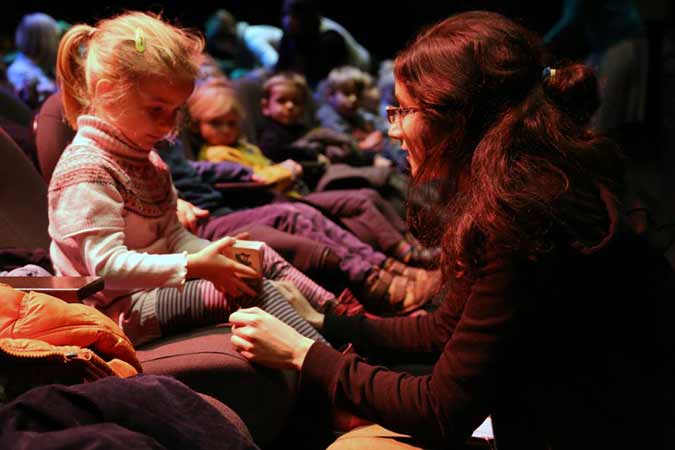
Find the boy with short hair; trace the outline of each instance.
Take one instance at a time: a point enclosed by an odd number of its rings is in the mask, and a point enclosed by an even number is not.
[[[400,147],[387,137],[388,126],[385,120],[366,110],[363,106],[365,99],[365,91],[372,80],[371,76],[357,68],[349,66],[344,66],[332,70],[327,77],[324,88],[326,101],[318,110],[316,114],[321,126],[352,136],[355,140],[359,149],[367,153],[379,152],[382,156],[395,163],[402,168],[406,166],[404,155],[400,154]]]

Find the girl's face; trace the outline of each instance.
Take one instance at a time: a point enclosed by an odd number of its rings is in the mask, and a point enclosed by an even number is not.
[[[262,114],[286,126],[295,125],[299,123],[304,113],[305,96],[303,92],[291,83],[281,83],[273,85],[270,89],[269,99],[263,99],[262,108]]]
[[[411,173],[414,177],[424,159],[423,148],[419,134],[422,128],[422,119],[417,104],[408,92],[404,85],[398,81],[395,81],[395,97],[398,103],[401,108],[413,108],[410,110],[402,110],[394,116],[393,120],[389,127],[388,135],[392,138],[401,142],[402,149],[406,151],[409,164],[411,168]]]
[[[240,133],[240,125],[239,118],[236,112],[232,110],[224,114],[216,117],[212,119],[199,122],[199,132],[206,143],[213,146],[220,145],[231,146],[235,144],[239,137]]]
[[[127,139],[141,149],[149,151],[160,141],[171,135],[176,128],[179,113],[193,89],[194,85],[193,81],[177,80],[171,80],[164,78],[149,77],[140,80],[137,85],[137,89],[134,89],[125,96],[122,101],[103,107],[96,112],[118,128]]]

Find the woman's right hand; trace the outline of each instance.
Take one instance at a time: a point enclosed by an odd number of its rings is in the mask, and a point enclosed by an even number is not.
[[[310,348],[314,344],[313,340],[302,335],[293,328],[260,308],[256,307],[245,309],[240,309],[230,315],[229,320],[232,324],[232,332],[231,341],[235,347],[243,356],[252,361],[269,367],[276,368],[301,370],[305,358]]]
[[[236,297],[243,293],[248,296],[257,296],[256,292],[240,278],[240,276],[251,277],[260,277],[262,274],[257,274],[255,270],[224,255],[225,250],[234,244],[236,238],[230,237],[225,237],[212,243],[200,251],[196,253],[188,255],[187,274],[188,278],[196,278],[205,279],[213,283],[218,290],[228,296]]]

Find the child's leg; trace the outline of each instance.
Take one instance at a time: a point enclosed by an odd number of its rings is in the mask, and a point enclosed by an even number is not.
[[[340,266],[349,276],[351,281],[360,282],[369,274],[373,266],[381,266],[387,257],[360,240],[355,236],[329,220],[313,207],[301,203],[297,203],[292,206],[297,210],[297,214],[291,216],[292,222],[287,225],[292,228],[289,231],[298,233],[328,244],[333,252],[340,258]]]
[[[160,288],[136,293],[124,298],[110,306],[105,312],[115,320],[136,346],[158,338],[173,335],[203,326],[227,322],[230,314],[238,307],[229,301],[207,280],[193,280],[185,283],[182,289],[172,288]],[[326,341],[323,337],[293,309],[281,293],[268,280],[264,280],[262,290],[257,300],[259,306],[293,327],[302,334],[315,340]]]
[[[232,235],[241,232],[247,232],[252,240],[256,240],[264,242],[295,268],[312,278],[325,272],[325,252],[330,249],[325,245],[304,237],[281,231],[266,225],[253,224],[233,231]],[[339,276],[339,270],[338,273],[331,273],[330,276]]]
[[[316,209],[300,203],[294,204],[274,204],[233,213],[218,219],[228,223],[226,228],[234,230],[253,223],[270,226],[276,229],[305,237],[327,246],[340,258],[340,267],[349,277],[350,281],[357,283],[363,281],[373,266],[380,266],[386,259],[385,255],[376,251],[353,235],[328,219]],[[220,237],[212,233],[204,233],[200,231],[200,236],[212,239]]]
[[[391,255],[393,251],[404,239],[400,228],[404,231],[405,225],[397,213],[386,208],[386,202],[373,189],[360,189],[358,190],[349,190],[329,191],[310,194],[304,197],[304,200],[318,207],[337,219],[349,230],[364,242],[386,253]],[[388,215],[382,214],[381,207],[387,211]],[[380,205],[375,202],[380,199]]]
[[[292,282],[318,312],[325,312],[331,303],[335,303],[336,299],[334,295],[321,287],[285,260],[273,249],[264,245],[263,258],[264,277],[271,280],[286,280]]]

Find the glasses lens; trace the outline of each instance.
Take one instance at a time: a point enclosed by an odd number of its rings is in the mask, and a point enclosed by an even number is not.
[[[398,112],[398,108],[393,106],[387,106],[386,109],[386,113],[387,119],[390,124],[393,124],[396,118]]]

